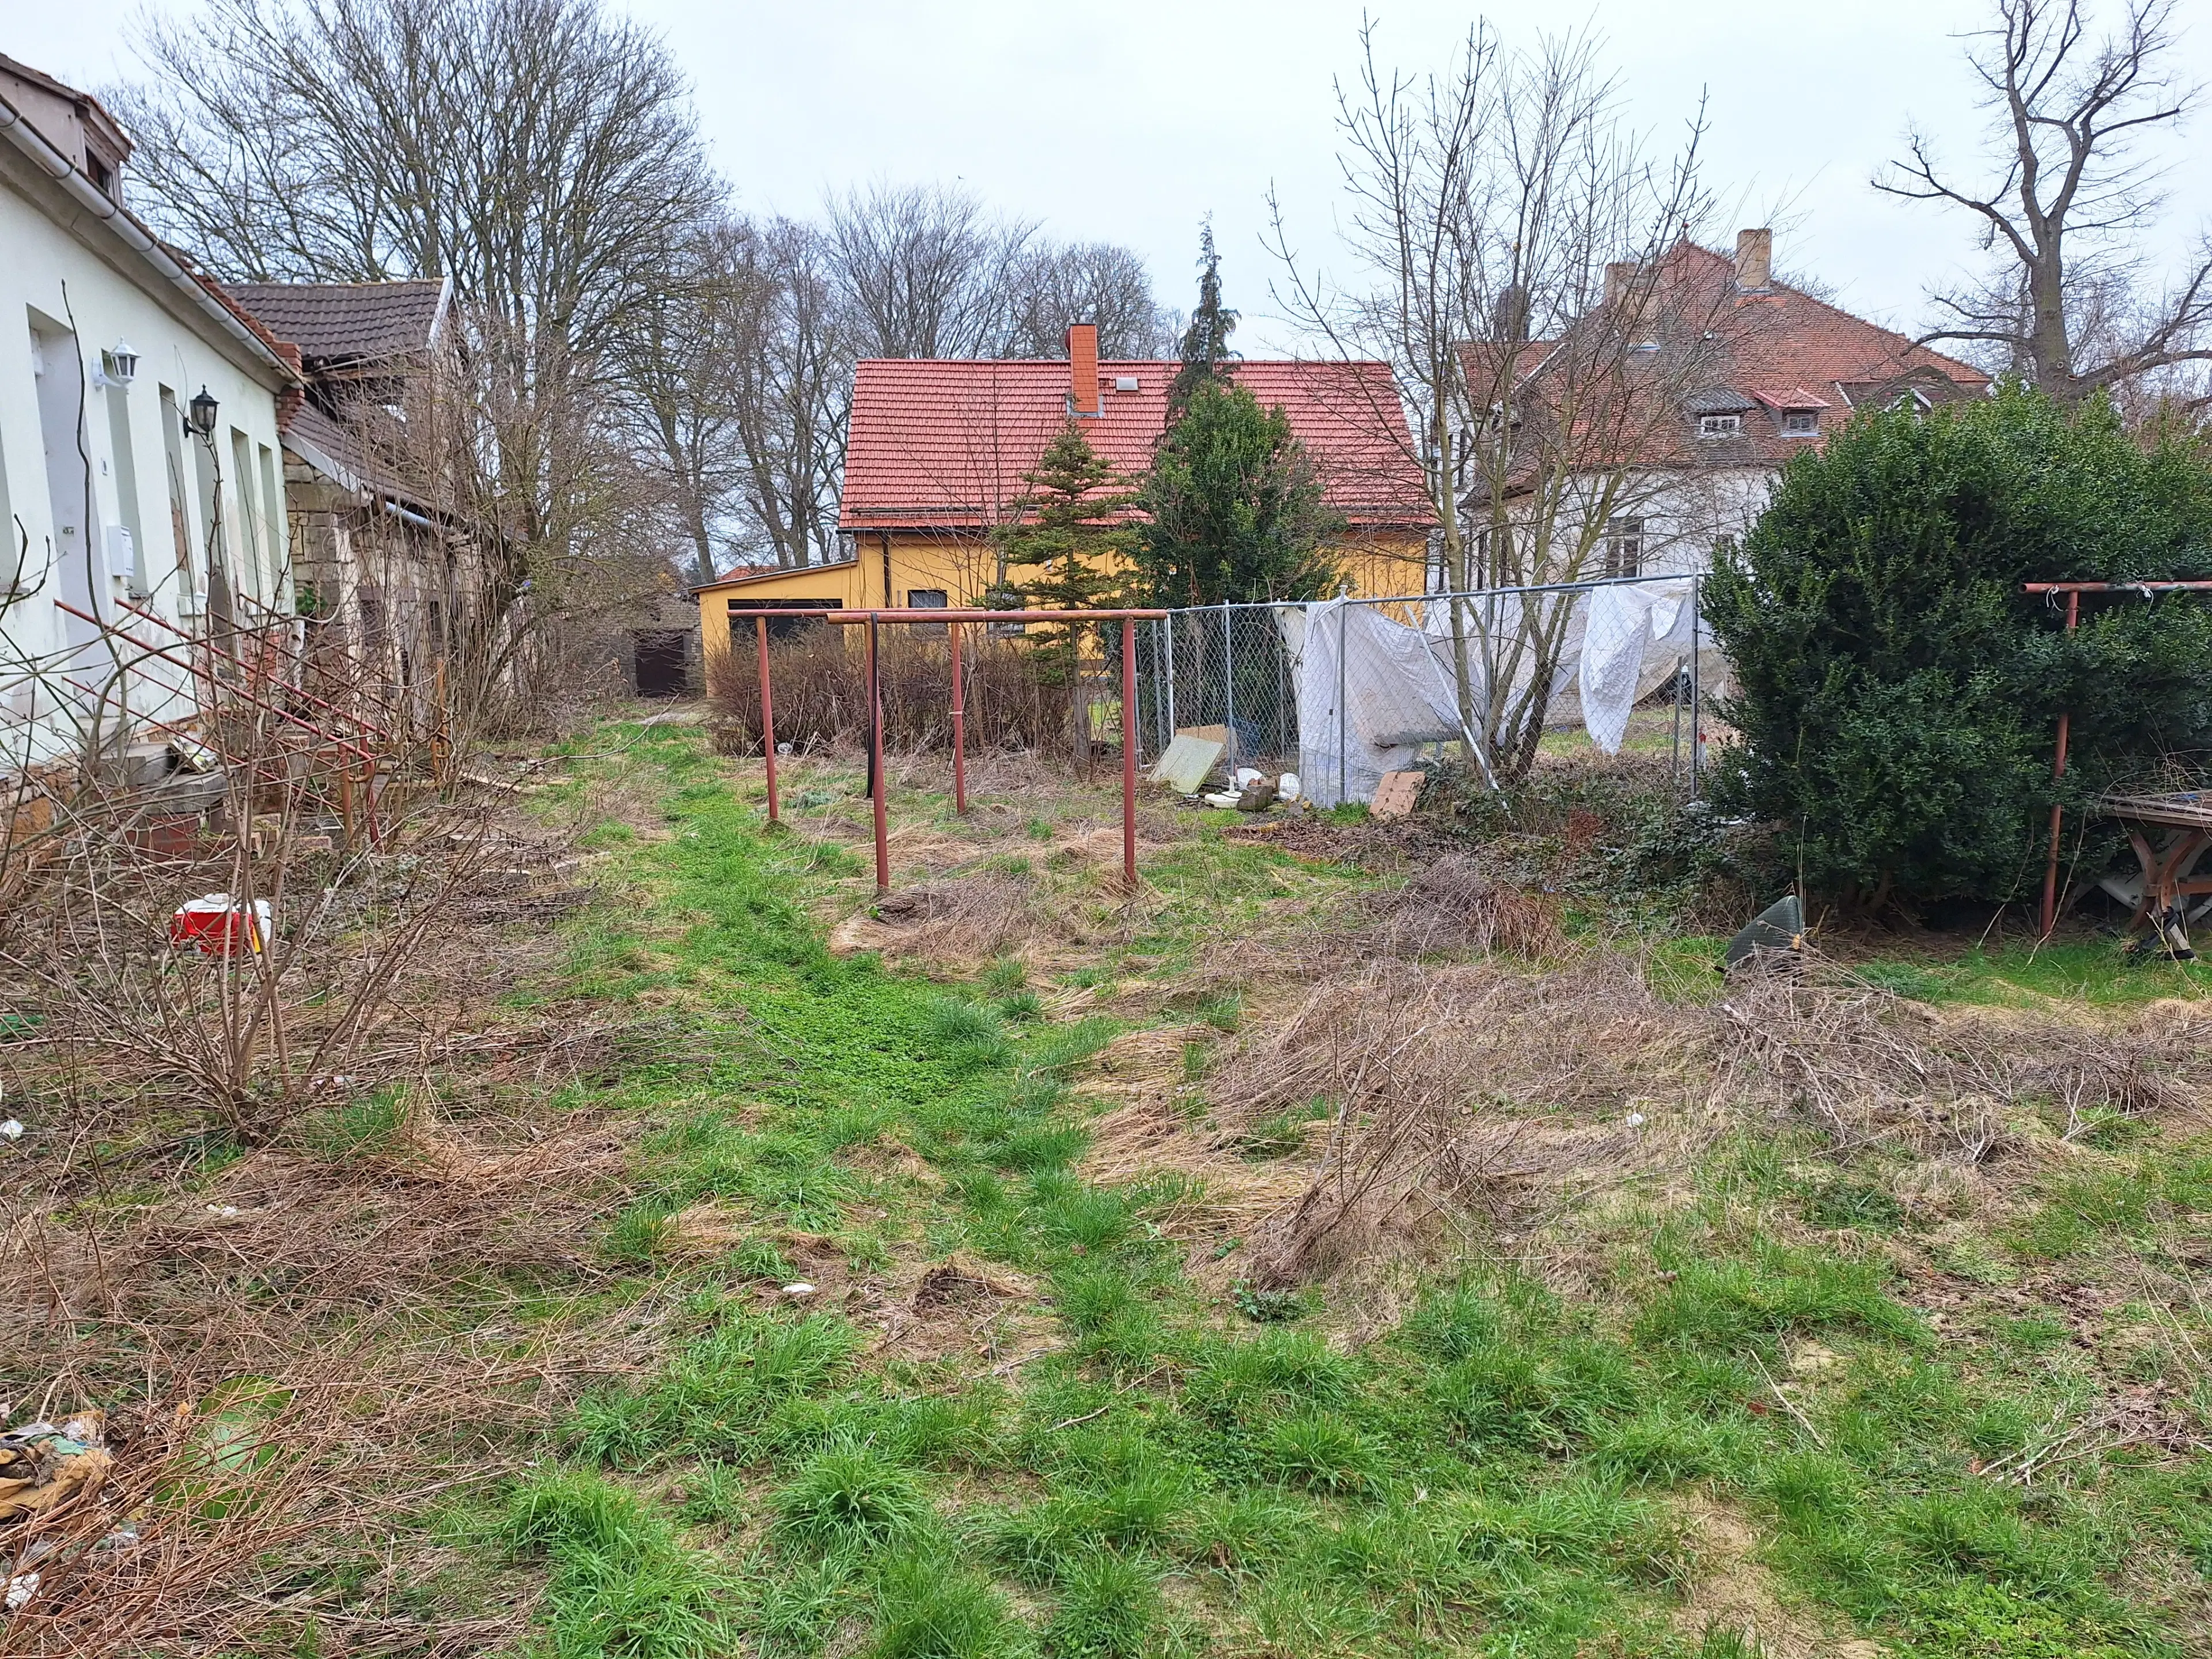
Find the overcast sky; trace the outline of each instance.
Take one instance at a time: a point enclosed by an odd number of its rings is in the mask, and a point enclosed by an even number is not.
[[[1271,263],[1260,245],[1268,187],[1279,189],[1307,252],[1327,253],[1338,209],[1332,79],[1353,69],[1358,0],[1118,0],[1109,4],[924,0],[611,0],[662,33],[693,81],[714,156],[748,209],[807,214],[828,189],[880,176],[899,182],[957,179],[1063,238],[1121,241],[1146,256],[1164,300],[1188,307],[1199,220],[1213,214],[1230,298],[1248,317],[1240,346],[1266,347]],[[1980,24],[1988,0],[1615,0],[1583,12],[1537,0],[1502,0],[1483,12],[1510,42],[1587,21],[1603,36],[1632,123],[1672,145],[1703,95],[1709,99],[1708,179],[1736,222],[1778,225],[1777,264],[1816,276],[1851,309],[1906,329],[1924,319],[1923,290],[1971,255],[1966,226],[1934,208],[1881,197],[1867,183],[1914,118],[1962,160],[1975,143],[1978,123],[1957,35]],[[98,85],[135,72],[125,42],[143,0],[3,0],[0,50],[70,82]],[[1475,10],[1437,0],[1370,0],[1388,59],[1407,68],[1443,67]],[[2212,208],[2212,176],[2200,120],[2190,147],[2174,146],[2167,247],[2185,246]],[[2185,33],[2178,68],[2189,80],[2212,81],[2212,18]],[[190,16],[195,0],[150,0],[153,11]]]

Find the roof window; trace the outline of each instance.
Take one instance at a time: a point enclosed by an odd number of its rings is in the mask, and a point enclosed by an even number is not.
[[[1808,410],[1792,410],[1784,411],[1781,417],[1781,430],[1784,436],[1810,437],[1819,435],[1818,411]]]
[[[1115,388],[1117,392],[1133,392],[1139,390],[1139,378],[1134,375],[1120,375],[1115,378]]]
[[[1699,416],[1698,434],[1700,438],[1715,438],[1737,435],[1741,432],[1741,418],[1737,413],[1708,414]]]

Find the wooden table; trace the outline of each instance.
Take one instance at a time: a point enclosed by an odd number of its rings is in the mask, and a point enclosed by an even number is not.
[[[2212,878],[2193,876],[2194,865],[2212,843],[2212,791],[2187,791],[2150,794],[2107,794],[2095,802],[2097,813],[2124,824],[2142,868],[2143,888],[2129,925],[2130,932],[2148,919],[2155,927],[2179,933],[2184,898],[2212,893]],[[2167,831],[2160,846],[2153,848],[2149,832]],[[2169,940],[2186,950],[2185,935],[2177,939]]]

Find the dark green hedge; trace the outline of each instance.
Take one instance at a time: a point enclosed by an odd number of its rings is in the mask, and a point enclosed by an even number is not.
[[[1707,620],[1735,669],[1735,690],[1723,711],[1743,738],[1717,767],[1713,797],[1720,808],[1775,823],[1816,895],[1999,900],[2024,896],[2039,882],[2056,718],[2073,711],[2072,763],[2062,792],[2068,803],[2212,745],[2212,597],[2085,599],[2081,629],[2069,640],[2060,611],[2020,591],[2027,581],[2212,577],[2212,469],[2198,441],[2131,435],[2100,399],[2072,414],[2032,391],[2008,386],[1993,398],[1914,414],[1873,410],[1785,467],[1770,506],[1739,550],[1724,550],[1706,586]],[[2094,832],[2081,851],[2100,866],[2110,846]]]

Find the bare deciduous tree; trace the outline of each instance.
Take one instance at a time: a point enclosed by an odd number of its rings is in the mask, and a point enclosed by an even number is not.
[[[1038,247],[1019,263],[1014,274],[1001,348],[1002,356],[1055,359],[1064,354],[1068,325],[1085,322],[1097,325],[1099,355],[1105,359],[1147,359],[1171,355],[1175,335],[1172,317],[1156,302],[1143,260],[1128,249],[1105,242]]]
[[[835,553],[838,498],[853,379],[853,332],[838,304],[829,240],[814,226],[780,218],[752,228],[744,248],[755,303],[745,313],[736,346],[734,423],[742,463],[739,494],[753,550],[788,568],[829,562]]]
[[[1921,131],[1910,134],[1907,157],[1874,181],[1877,189],[1907,198],[1948,203],[1975,216],[1993,267],[1983,283],[1932,295],[1946,324],[1923,337],[1979,344],[1993,367],[2010,368],[2067,404],[2175,365],[2212,360],[2212,245],[2201,245],[2180,278],[2154,290],[2140,250],[2164,203],[2157,168],[2136,147],[2148,131],[2176,127],[2194,104],[2197,89],[2176,83],[2165,66],[2173,44],[2173,0],[2129,0],[2118,30],[2095,40],[2080,0],[1996,0],[1995,20],[1968,58],[1984,89],[1996,175],[1977,184],[1957,182]]]
[[[745,446],[741,443],[743,403],[754,356],[761,349],[755,320],[770,304],[768,276],[751,258],[750,228],[725,219],[703,225],[685,240],[663,287],[647,297],[621,345],[623,392],[618,404],[636,428],[634,441],[649,471],[658,477],[691,546],[694,578],[710,582],[718,572],[716,545],[729,545],[731,520],[744,477]]]
[[[1569,582],[1592,574],[1613,520],[1668,485],[1648,459],[1674,448],[1684,398],[1710,374],[1730,320],[1715,294],[1670,280],[1668,254],[1710,211],[1697,170],[1698,124],[1677,155],[1656,156],[1619,118],[1615,84],[1587,34],[1547,40],[1535,52],[1511,52],[1482,25],[1469,31],[1448,71],[1420,76],[1383,67],[1372,22],[1363,26],[1357,84],[1339,88],[1340,163],[1353,207],[1344,234],[1362,276],[1341,284],[1298,258],[1278,206],[1272,246],[1285,270],[1277,301],[1339,356],[1374,356],[1390,362],[1412,411],[1414,449],[1440,526],[1443,586],[1454,591]],[[1534,599],[1503,607],[1450,607],[1463,731],[1486,769],[1511,777],[1532,764],[1569,620],[1564,600]]]
[[[920,358],[994,356],[1005,330],[1006,297],[1037,229],[1032,222],[995,219],[974,194],[941,185],[898,188],[879,182],[831,201],[827,229],[842,299],[848,310],[859,356]]]
[[[187,24],[149,24],[141,45],[155,86],[123,97],[135,132],[140,201],[161,228],[220,276],[333,281],[446,276],[453,283],[452,372],[432,383],[451,405],[414,408],[394,457],[416,466],[422,499],[451,501],[454,532],[478,542],[481,587],[451,607],[449,624],[465,635],[451,659],[495,675],[520,665],[556,592],[572,588],[578,559],[622,544],[650,477],[610,448],[623,341],[652,327],[683,250],[718,201],[720,189],[704,164],[684,78],[653,34],[583,0],[215,0]]]

